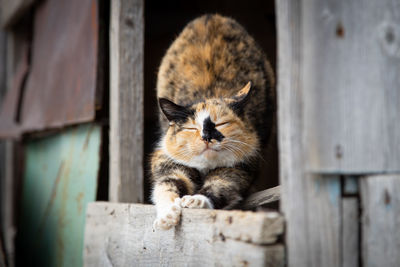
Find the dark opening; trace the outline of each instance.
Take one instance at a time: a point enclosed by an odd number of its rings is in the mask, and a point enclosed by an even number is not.
[[[158,68],[162,58],[170,45],[178,35],[182,31],[186,24],[195,18],[206,13],[218,13],[222,15],[232,17],[245,27],[249,34],[254,37],[267,55],[275,71],[276,69],[276,42],[275,9],[273,0],[224,1],[196,0],[192,1],[178,0],[167,1],[155,0],[147,0],[145,8],[145,54],[144,58],[145,70],[144,77],[145,85],[144,89],[145,101],[145,135],[144,145],[145,155],[145,199],[149,201],[150,186],[149,171],[149,157],[152,150],[158,139],[158,109],[156,99],[156,83]],[[264,153],[257,185],[258,190],[266,189],[278,185],[278,155],[276,141],[276,130],[274,136],[274,141],[268,154],[266,148]]]

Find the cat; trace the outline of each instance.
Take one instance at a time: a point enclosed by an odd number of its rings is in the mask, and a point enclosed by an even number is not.
[[[254,174],[258,167],[259,153],[272,129],[266,122],[274,115],[274,76],[272,68],[265,55],[245,29],[233,19],[216,14],[202,16],[189,23],[172,44],[163,58],[159,69],[157,83],[157,93],[160,110],[160,124],[163,135],[151,158],[151,170],[153,186],[152,201],[156,206],[157,216],[153,227],[160,229],[170,229],[179,223],[182,208],[232,209],[238,205],[245,195],[253,181]]]

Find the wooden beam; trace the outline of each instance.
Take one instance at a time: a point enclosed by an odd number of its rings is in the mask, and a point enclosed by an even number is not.
[[[300,82],[301,60],[300,54],[301,46],[300,21],[301,23],[300,11],[301,9],[299,1],[285,0],[280,0],[276,2],[278,45],[277,95],[278,105],[278,139],[280,170],[280,183],[282,187],[281,210],[284,214],[287,223],[286,227],[285,240],[287,251],[287,262],[289,267],[293,266],[306,267],[310,266],[309,253],[308,247],[305,243],[308,239],[307,216],[307,208],[306,204],[307,188],[305,182],[305,170],[303,164],[303,153],[302,138],[300,134],[302,130],[301,118],[302,106]]]
[[[280,200],[280,192],[281,188],[280,186],[276,186],[276,187],[271,188],[261,191],[252,194],[244,200],[241,206],[241,208],[247,210],[256,208],[263,205],[278,201]]]
[[[378,266],[392,267],[399,266],[400,260],[400,222],[399,218],[400,210],[400,174],[395,175],[386,175],[368,176],[360,180],[361,190],[362,216],[362,248],[363,266],[367,267]]]
[[[276,5],[278,32],[278,101],[279,134],[278,138],[279,144],[281,196],[281,210],[284,214],[287,223],[285,236],[286,240],[287,258],[288,266],[304,267],[333,266],[341,266],[341,184],[338,176],[328,176],[310,173],[306,166],[307,162],[304,156],[306,149],[304,141],[303,98],[304,90],[303,81],[304,77],[303,68],[304,61],[303,46],[303,3],[295,0],[278,0]]]
[[[143,202],[143,113],[143,90],[144,26],[144,0],[116,0],[111,2],[110,56],[110,151],[110,176],[109,197],[112,202]]]
[[[360,226],[359,217],[359,202],[358,198],[354,197],[345,197],[341,199],[342,204],[342,208],[341,225],[342,229],[341,233],[341,251],[342,249],[341,266],[344,267],[355,267],[359,265],[360,256],[359,235],[359,224]]]
[[[84,266],[149,266],[153,265],[184,266],[190,265],[211,266],[284,266],[284,248],[281,244],[277,244],[279,236],[283,233],[284,225],[283,217],[278,212],[251,212],[197,209],[183,209],[181,222],[177,227],[167,231],[155,230],[151,227],[156,214],[154,206],[150,205],[107,203],[98,202],[89,204],[88,208],[85,235]]]

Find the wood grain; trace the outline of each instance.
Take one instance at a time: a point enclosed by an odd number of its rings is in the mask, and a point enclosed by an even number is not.
[[[342,267],[355,267],[359,265],[360,250],[359,241],[359,200],[355,197],[346,197],[341,199],[342,205],[342,211],[341,224],[342,230],[341,241],[341,248],[342,254],[341,261]]]
[[[307,237],[303,242],[308,248],[307,254],[300,257],[308,257],[309,262],[308,266],[341,266],[340,257],[341,259],[341,216],[341,202],[340,179],[336,176],[327,176],[313,175],[313,176],[305,177],[307,189],[306,190],[307,194],[306,205],[307,222],[305,226],[300,226],[296,230],[301,230],[301,227],[304,227],[307,232]],[[294,261],[292,266],[299,266]]]
[[[290,0],[281,0],[276,2],[278,42],[278,66],[277,75],[278,79],[277,83],[278,109],[278,137],[280,172],[280,181],[282,189],[281,204],[281,210],[284,214],[287,223],[286,228],[285,241],[287,252],[287,260],[288,266],[300,266],[309,267],[309,247],[303,243],[308,240],[307,215],[307,207],[306,203],[307,189],[305,182],[306,176],[303,164],[303,149],[302,138],[300,134],[302,131],[301,116],[302,108],[301,104],[300,71],[300,40],[301,36],[300,31],[300,9],[299,2]]]
[[[277,243],[277,239],[283,232],[283,217],[276,212],[252,212],[213,210],[199,210],[183,209],[181,223],[176,228],[166,231],[152,229],[152,224],[155,218],[155,208],[151,205],[107,203],[98,202],[89,204],[88,209],[85,235],[84,266],[150,266],[154,265],[173,266],[284,266],[284,247]]]
[[[276,1],[278,29],[278,104],[279,134],[280,180],[282,189],[281,196],[281,210],[284,214],[286,222],[286,245],[288,266],[302,266],[306,267],[315,266],[340,266],[341,262],[341,200],[340,180],[338,176],[328,176],[311,173],[306,167],[308,158],[304,157],[306,149],[303,134],[305,130],[303,114],[304,110],[304,90],[303,81],[305,77],[303,66],[304,62],[303,53],[305,42],[303,31],[303,2],[291,0]]]
[[[400,140],[400,124],[396,123],[400,113],[400,82],[398,78],[400,73],[400,2],[390,0],[370,1],[351,1],[309,0],[302,1],[301,32],[303,38],[301,47],[302,59],[302,68],[304,135],[308,169],[315,172],[351,174],[394,172],[400,172],[400,152],[398,140]]]
[[[110,76],[110,165],[110,176],[109,197],[111,201],[120,202],[143,202],[143,113],[143,88],[144,84],[143,80],[144,26],[143,16],[144,4],[143,0],[117,0],[111,2],[110,58],[111,71]]]
[[[362,219],[362,248],[363,266],[368,267],[377,266],[394,267],[399,266],[400,260],[400,216],[400,175],[379,175],[377,176],[368,176],[361,181]]]

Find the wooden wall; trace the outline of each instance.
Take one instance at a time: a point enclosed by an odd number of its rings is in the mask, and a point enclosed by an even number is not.
[[[400,22],[400,4],[395,1],[319,1],[309,0],[301,1],[285,0],[277,1],[278,43],[278,84],[280,171],[282,190],[282,210],[287,221],[286,236],[287,258],[289,266],[398,266],[400,256],[392,250],[398,250],[400,234],[395,229],[400,226],[397,197],[400,183],[400,168],[399,151],[400,130],[398,122],[400,117],[399,70],[400,35],[397,26]]]

